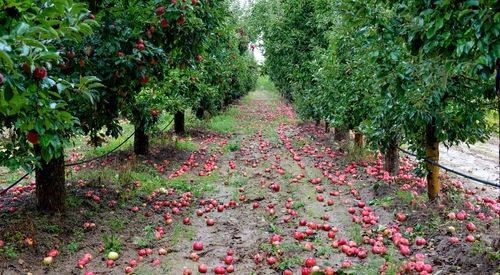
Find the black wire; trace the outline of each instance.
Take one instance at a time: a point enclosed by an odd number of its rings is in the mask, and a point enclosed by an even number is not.
[[[135,133],[135,130],[131,135],[116,147],[110,151],[102,155],[91,159],[78,162],[70,163],[63,165],[66,167],[68,167],[82,164],[94,161],[104,157],[110,154],[115,151],[119,148],[131,138]],[[7,192],[9,190],[22,180],[24,178],[30,174],[31,173],[28,173],[26,174],[8,187],[0,192],[0,196]]]
[[[421,157],[423,159],[428,162],[445,170],[461,176],[478,182],[500,188],[500,185],[473,177],[462,173],[451,169],[441,165],[432,160],[427,158],[428,157]],[[399,150],[407,154],[415,157],[420,158],[420,157],[415,154],[413,153],[398,147]]]
[[[135,133],[135,130],[131,135],[116,147],[110,151],[100,156],[91,159],[78,162],[70,163],[63,165],[66,167],[68,167],[82,164],[94,161],[104,157],[114,152],[115,151],[128,141]],[[13,187],[18,183],[24,178],[30,174],[29,172],[5,189],[0,192],[0,196],[1,196]],[[172,119],[162,131],[164,131],[174,120],[174,118],[172,118]]]
[[[175,117],[173,118],[172,119],[167,125],[167,126],[164,127],[161,131],[161,132],[165,131],[168,126],[170,126],[170,125],[174,120]]]
[[[0,196],[1,196],[5,193],[15,185],[18,183],[24,178],[30,174],[31,173],[26,173],[25,175],[20,178],[15,182],[5,189],[0,192]]]
[[[66,167],[68,167],[82,164],[86,163],[91,162],[104,157],[110,154],[115,151],[119,148],[125,143],[134,135],[136,131],[134,129],[134,132],[126,139],[116,147],[110,151],[102,155],[88,160],[84,160],[79,162],[70,163],[63,165]]]

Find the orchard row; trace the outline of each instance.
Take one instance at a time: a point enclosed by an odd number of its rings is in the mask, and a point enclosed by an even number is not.
[[[65,201],[64,178],[64,149],[76,135],[90,135],[92,145],[98,146],[106,135],[116,137],[122,133],[119,118],[127,118],[135,126],[135,154],[148,154],[148,134],[155,126],[162,110],[175,115],[175,128],[178,134],[184,134],[184,113],[188,108],[200,118],[212,115],[255,86],[257,70],[247,35],[230,8],[230,3],[218,0],[118,1],[41,1],[32,0],[19,2],[8,0],[0,9],[0,127],[3,135],[0,150],[0,165],[14,169],[36,167],[37,205],[39,209],[63,210]]]
[[[248,19],[253,27],[250,36],[251,41],[262,41],[265,52],[267,73],[284,96],[294,100],[301,115],[319,122],[323,120],[335,129],[338,140],[347,139],[346,133],[350,130],[356,132],[356,142],[361,145],[363,135],[367,145],[374,149],[378,149],[386,155],[386,170],[396,177],[399,173],[398,146],[405,143],[420,156],[439,162],[439,143],[449,146],[463,142],[470,144],[488,139],[498,126],[490,122],[488,115],[500,108],[498,85],[495,93],[494,74],[500,65],[500,19],[498,1],[369,1],[347,0],[338,1],[260,0],[252,7],[252,14]],[[439,192],[438,167],[427,162],[428,195],[432,200]]]

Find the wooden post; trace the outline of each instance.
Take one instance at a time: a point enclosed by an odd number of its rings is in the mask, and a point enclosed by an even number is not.
[[[437,163],[439,162],[439,142],[436,136],[437,130],[437,126],[433,123],[426,125],[426,157],[431,160]],[[428,162],[426,162],[426,167],[428,174],[427,176],[428,194],[430,200],[434,200],[437,196],[440,190],[440,185],[438,177],[439,175],[439,167]]]

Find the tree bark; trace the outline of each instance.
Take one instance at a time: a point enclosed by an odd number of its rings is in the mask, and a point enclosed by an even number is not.
[[[185,133],[185,118],[184,113],[183,111],[179,111],[175,113],[174,118],[174,125],[175,133],[179,135],[184,135]]]
[[[64,155],[62,153],[60,157],[54,158],[48,162],[41,160],[41,167],[36,170],[36,204],[38,211],[43,212],[49,211],[50,212],[64,212],[66,209],[66,200],[65,177]],[[39,156],[42,149],[36,145],[35,150]]]
[[[320,121],[321,120],[317,119],[315,121],[315,126],[318,127],[320,126]]]
[[[140,126],[136,126],[135,130],[134,139],[134,153],[137,155],[147,155],[149,150],[149,139],[145,132],[145,130],[141,124]]]
[[[357,132],[355,132],[354,135],[354,142],[356,147],[358,148],[362,148],[364,144],[363,143],[363,137],[361,133]]]
[[[329,127],[329,123],[325,121],[325,132],[328,133],[329,133],[330,129]]]
[[[391,176],[395,176],[399,175],[399,162],[398,143],[398,139],[394,138],[391,143],[387,146],[386,151],[386,153],[384,157],[385,161],[384,166],[384,170],[388,172]]]
[[[348,132],[346,131],[344,127],[336,127],[335,130],[334,135],[334,139],[335,141],[339,141],[346,140]]]
[[[437,127],[434,123],[426,125],[426,157],[431,160],[437,163],[439,162],[439,142],[436,136],[437,131]],[[426,162],[426,169],[428,173],[427,178],[428,191],[428,195],[430,200],[434,200],[437,196],[440,190],[440,185],[438,177],[439,175],[439,167],[428,162]]]

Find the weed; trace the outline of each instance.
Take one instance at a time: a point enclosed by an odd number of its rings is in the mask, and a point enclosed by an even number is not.
[[[104,253],[107,254],[112,251],[119,253],[123,244],[120,237],[117,237],[113,234],[110,235],[112,236],[103,235],[102,237],[105,243],[105,246]]]
[[[67,203],[68,207],[73,208],[79,208],[81,205],[84,199],[69,195],[67,198]]]
[[[281,270],[284,270],[301,264],[301,258],[298,256],[292,256],[290,257],[285,257],[284,259],[283,257],[281,262],[275,264],[274,267],[275,267]]]
[[[360,225],[358,224],[354,224],[350,232],[351,234],[351,239],[357,243],[360,244],[362,243],[362,230]]]
[[[304,208],[305,206],[304,202],[300,201],[301,202],[293,202],[291,206],[290,207],[292,210],[296,210],[300,208]]]
[[[387,197],[386,197],[381,200],[379,200],[375,198],[367,202],[368,205],[379,205],[384,204],[391,205],[391,203],[394,198],[389,196]]]
[[[156,229],[155,229],[151,226],[145,226],[143,230],[145,235],[145,237],[144,238],[136,237],[136,239],[134,243],[139,245],[141,249],[142,248],[145,248],[150,247],[153,241],[155,241],[155,239],[154,235],[158,233]]]
[[[229,179],[228,184],[234,186],[238,188],[248,183],[249,179],[246,177],[240,176],[242,175],[236,175],[238,176],[234,176]]]
[[[69,251],[64,251],[64,253],[71,254],[75,253],[78,250],[82,240],[83,240],[84,234],[83,230],[79,228],[75,228],[73,232],[73,234],[71,242],[66,245],[65,246],[63,242],[63,247],[64,247]]]
[[[18,249],[14,246],[13,246],[9,243],[5,243],[3,247],[0,247],[0,252],[1,254],[5,254],[7,257],[14,258],[18,257],[19,255]]]
[[[284,233],[281,230],[272,223],[269,224],[272,230],[275,234],[281,235]]]
[[[430,221],[427,222],[427,227],[432,231],[437,231],[439,230],[439,226],[441,223],[441,217],[437,216],[436,217],[432,217]]]
[[[469,254],[474,255],[482,255],[486,254],[490,259],[492,261],[496,261],[500,260],[500,251],[496,251],[491,247],[490,247],[482,240],[476,240],[476,241],[472,243],[472,248],[469,252]]]
[[[232,144],[228,144],[227,148],[231,151],[233,152],[234,151],[239,151],[240,149],[240,145],[237,143],[230,143]]]
[[[319,246],[318,252],[315,254],[318,256],[320,256],[328,254],[332,254],[334,251],[332,247],[328,246],[321,246],[320,248]]]
[[[185,227],[183,224],[178,224],[174,227],[174,231],[172,235],[171,234],[171,239],[169,240],[169,244],[171,245],[175,245],[179,240],[179,239],[183,237],[182,232],[184,231]],[[193,238],[194,236],[194,230],[192,233],[188,233],[188,238]]]
[[[238,110],[237,108],[229,108],[226,112],[220,115],[213,117],[208,123],[208,128],[215,131],[219,132],[228,133],[236,133],[240,131],[237,127],[237,122],[234,117]]]

